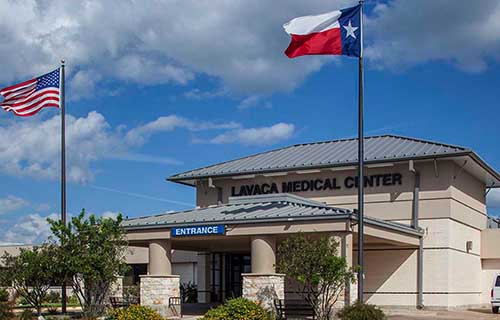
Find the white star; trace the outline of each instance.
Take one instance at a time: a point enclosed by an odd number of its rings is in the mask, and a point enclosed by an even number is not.
[[[350,36],[352,36],[355,40],[356,38],[356,36],[354,32],[359,28],[357,27],[353,27],[351,23],[351,21],[350,19],[347,26],[343,26],[343,28],[345,28],[347,32],[346,38]]]

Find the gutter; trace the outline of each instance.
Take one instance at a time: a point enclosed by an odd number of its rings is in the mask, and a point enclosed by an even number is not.
[[[416,230],[421,230],[419,227],[419,204],[420,182],[420,172],[414,168],[414,161],[410,161],[409,167],[409,171],[414,174],[414,189],[413,193],[412,214],[412,227]],[[417,260],[417,309],[424,309],[423,298],[423,235],[419,239],[418,255]]]
[[[330,215],[316,216],[285,217],[266,219],[248,219],[199,221],[172,223],[158,223],[142,225],[124,226],[125,231],[129,231],[151,229],[169,228],[174,227],[201,226],[211,225],[219,223],[220,224],[245,224],[264,223],[285,222],[312,221],[335,220],[333,221],[343,220],[357,221],[357,217],[354,213],[342,214],[335,213]],[[364,220],[366,224],[414,236],[419,237],[423,237],[423,230],[419,229],[419,230],[396,223],[384,221],[368,217],[365,217]]]

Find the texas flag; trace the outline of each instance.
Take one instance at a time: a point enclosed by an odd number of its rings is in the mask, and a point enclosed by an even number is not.
[[[359,57],[361,53],[361,20],[360,13],[361,5],[353,7],[313,16],[305,16],[296,18],[287,23],[283,26],[286,32],[291,35],[291,43],[284,53],[290,58],[306,55],[343,55]]]

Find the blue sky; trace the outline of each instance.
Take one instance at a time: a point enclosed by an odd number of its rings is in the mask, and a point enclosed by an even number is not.
[[[190,208],[194,205],[194,189],[165,181],[169,175],[206,165],[296,143],[352,137],[357,133],[357,60],[352,58],[306,57],[289,60],[282,53],[289,42],[280,25],[296,16],[323,12],[350,5],[354,1],[301,1],[243,1],[238,3],[190,1],[175,4],[161,1],[138,7],[134,1],[81,3],[69,1],[10,3],[0,3],[0,26],[6,35],[0,46],[3,70],[0,74],[0,86],[6,86],[54,69],[62,55],[68,62],[67,94],[68,132],[68,213],[75,214],[83,208],[100,215],[122,214],[133,216]],[[470,147],[495,168],[500,169],[498,106],[500,30],[500,5],[495,1],[481,1],[481,7],[470,8],[467,2],[436,1],[367,1],[366,20],[365,127],[367,135],[400,134]],[[47,234],[46,217],[59,215],[59,122],[58,111],[48,109],[29,119],[17,118],[5,112],[0,115],[0,217],[0,243],[43,241]],[[500,212],[500,194],[491,192],[489,202],[490,213]],[[7,12],[17,12],[15,24]],[[115,4],[120,10],[109,10]]]

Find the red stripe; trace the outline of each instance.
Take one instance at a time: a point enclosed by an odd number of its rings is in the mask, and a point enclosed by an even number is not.
[[[59,90],[57,89],[53,89],[55,90],[49,90],[45,91],[35,94],[28,99],[24,100],[21,101],[23,102],[12,103],[14,104],[9,103],[9,101],[4,101],[2,104],[2,105],[6,103],[14,107],[22,105],[27,104],[32,101],[44,95],[53,93],[55,94],[59,94]]]
[[[36,83],[37,80],[35,79],[31,79],[15,85],[9,87],[3,88],[5,89],[0,90],[0,94],[5,95],[3,94],[7,91],[12,91],[14,89],[25,86],[31,83]]]
[[[15,109],[17,113],[18,112],[22,112],[27,110],[32,109],[37,106],[44,103],[44,102],[49,101],[55,101],[59,102],[59,97],[47,97],[31,105],[21,108]]]
[[[33,89],[22,94],[16,95],[13,96],[5,99],[2,103],[10,103],[22,100],[27,98],[37,90],[34,87]]]
[[[313,33],[305,35],[291,35],[291,41],[285,52],[286,55],[290,58],[306,55],[325,55],[329,54],[334,55],[342,55],[342,45],[340,28],[334,28],[321,32]]]
[[[44,108],[47,107],[54,107],[59,108],[59,105],[57,104],[47,104],[42,107],[33,111],[33,112],[25,114],[17,114],[15,111],[11,110],[12,112],[18,116],[24,117],[31,116],[35,115],[36,114]]]
[[[29,86],[28,86],[21,89],[4,94],[4,97],[7,99],[13,98],[28,93],[26,92],[31,92],[35,90],[36,90],[36,84],[34,84]]]

